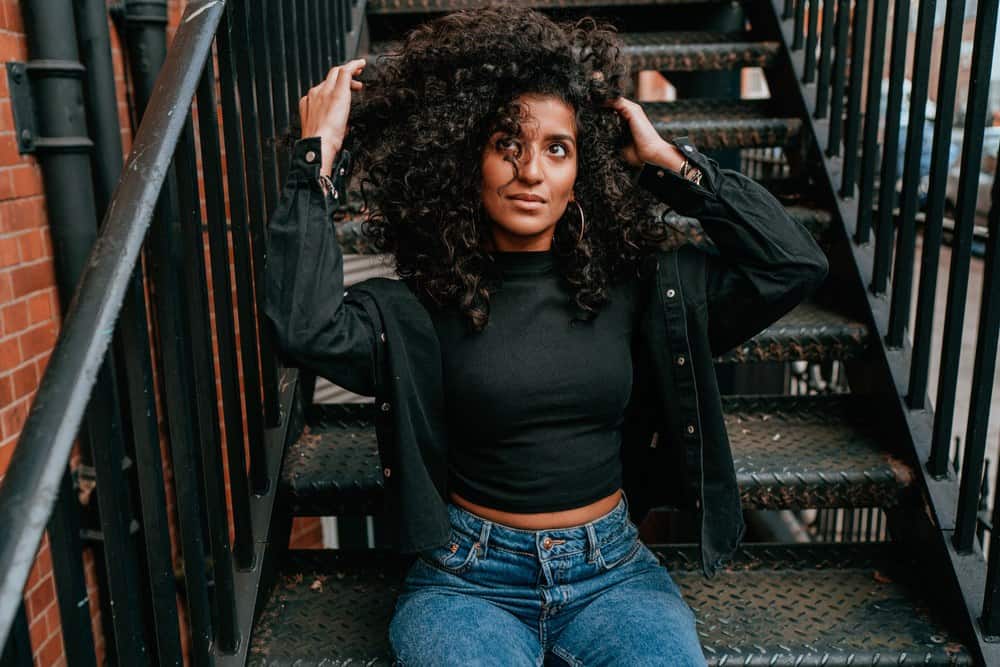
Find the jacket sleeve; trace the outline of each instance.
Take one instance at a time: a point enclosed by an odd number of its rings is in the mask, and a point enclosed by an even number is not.
[[[720,355],[753,336],[787,313],[819,287],[828,273],[828,260],[808,230],[789,216],[780,202],[760,184],[736,171],[719,167],[716,161],[702,154],[683,136],[671,142],[703,173],[700,186],[671,170],[650,164],[643,165],[637,182],[682,215],[697,218],[718,251],[717,256],[706,252],[706,301],[710,344],[713,355]]]
[[[375,375],[375,329],[362,305],[351,300],[344,288],[342,251],[337,241],[332,215],[343,196],[349,159],[346,149],[338,155],[333,170],[334,189],[327,197],[318,181],[321,144],[318,136],[298,140],[294,147],[288,174],[278,203],[268,223],[264,272],[265,286],[264,313],[273,325],[280,359],[287,365],[305,368],[359,395],[374,395]]]

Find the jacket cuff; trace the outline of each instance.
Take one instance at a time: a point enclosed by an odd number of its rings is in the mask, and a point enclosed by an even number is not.
[[[691,164],[702,171],[701,186],[679,175],[680,174],[668,168],[649,163],[644,164],[637,178],[637,184],[643,187],[659,200],[683,215],[697,218],[706,203],[717,200],[718,163],[697,150],[687,137],[683,136],[668,141],[680,151]]]
[[[307,181],[311,186],[322,189],[318,180],[322,160],[321,141],[320,137],[306,137],[296,141],[293,147],[289,170],[289,180]],[[345,198],[346,190],[350,169],[350,151],[341,148],[334,161],[330,177],[335,189],[330,198],[336,203],[343,202]]]

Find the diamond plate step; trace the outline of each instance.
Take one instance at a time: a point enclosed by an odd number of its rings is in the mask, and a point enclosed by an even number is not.
[[[686,135],[701,151],[734,148],[751,148],[780,146],[789,149],[797,144],[802,125],[801,118],[786,117],[786,110],[781,109],[780,104],[770,99],[742,100],[698,98],[669,102],[643,102],[642,106],[658,132],[667,139]]]
[[[808,301],[802,303],[783,317],[746,342],[716,358],[716,363],[744,363],[763,362],[852,360],[862,357],[870,343],[870,333],[867,326],[856,319],[823,305]]]
[[[842,396],[809,396],[723,397],[723,408],[743,503],[748,509],[780,509],[822,507],[889,507],[898,504],[912,482],[912,470],[880,447],[891,435],[880,431],[883,422],[871,414],[871,402],[862,397]],[[383,484],[373,423],[374,403],[312,405],[307,412],[305,433],[288,449],[281,477],[282,491],[295,515],[308,516],[379,514],[381,510]]]
[[[426,12],[447,12],[465,9],[485,8],[492,0],[369,0],[366,11],[370,14],[384,14]],[[539,9],[549,9],[595,7],[617,7],[634,6],[702,4],[719,3],[724,0],[508,0],[508,4]]]
[[[645,70],[674,71],[714,71],[738,69],[744,67],[770,67],[780,50],[780,44],[774,41],[760,42],[753,41],[744,33],[667,31],[662,32],[625,33],[620,36],[624,44],[624,52],[631,72]],[[386,41],[372,44],[370,51],[373,66],[377,67],[377,57],[399,48],[401,42]]]
[[[835,667],[850,665],[973,665],[973,657],[947,620],[961,615],[947,612],[947,604],[930,597],[933,580],[910,555],[889,543],[786,545],[749,545],[738,551],[732,564],[707,581],[700,572],[695,545],[648,545],[671,574],[696,617],[697,629],[708,664],[754,666],[793,665]],[[277,585],[266,602],[251,639],[248,665],[307,667],[332,664],[391,665],[387,629],[409,560],[384,551],[346,553],[313,550],[290,553],[280,572]]]

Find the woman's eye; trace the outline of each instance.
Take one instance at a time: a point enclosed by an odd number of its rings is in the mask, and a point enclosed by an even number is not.
[[[564,157],[569,154],[565,146],[561,144],[553,144],[548,148],[553,155],[557,155],[561,157]],[[553,149],[556,149],[556,151],[561,151],[561,153],[557,152],[553,152]]]
[[[511,150],[515,148],[515,142],[510,138],[502,138],[497,140],[495,145],[498,149],[502,151],[506,151]]]

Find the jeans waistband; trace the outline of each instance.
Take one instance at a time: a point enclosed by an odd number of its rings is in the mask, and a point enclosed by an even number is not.
[[[587,523],[570,527],[533,530],[515,528],[483,518],[450,501],[447,505],[452,527],[479,541],[485,553],[493,546],[513,551],[542,554],[548,557],[593,550],[620,537],[630,525],[627,498],[623,489],[620,500],[614,508],[605,514]]]

